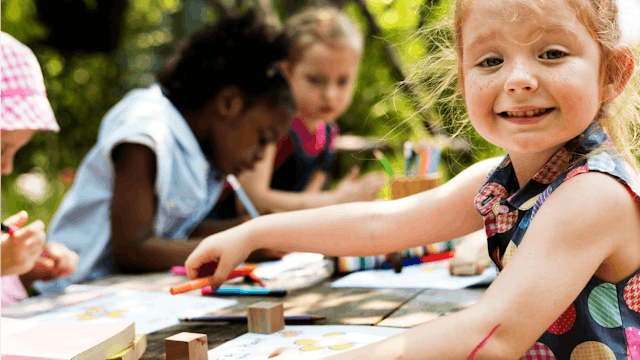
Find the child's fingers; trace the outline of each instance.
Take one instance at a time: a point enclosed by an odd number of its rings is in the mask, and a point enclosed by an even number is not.
[[[234,270],[236,266],[230,263],[224,259],[220,259],[216,271],[211,279],[211,287],[214,291],[220,287],[227,279],[230,273]]]
[[[4,223],[8,225],[14,225],[20,227],[24,225],[28,219],[28,214],[27,212],[23,210],[16,214],[11,216],[8,218],[4,220]]]
[[[185,267],[187,272],[187,276],[192,280],[199,278],[206,271],[205,266],[209,269],[213,268],[213,264],[218,264],[218,256],[211,253],[211,250],[205,249],[203,245],[206,240],[205,240],[190,254],[185,263]]]
[[[46,243],[45,250],[49,253],[48,257],[55,261],[56,270],[63,275],[67,275],[73,273],[77,269],[78,259],[78,255],[74,252],[70,250],[63,244],[55,242]]]
[[[56,264],[54,260],[48,258],[42,257],[40,257],[36,262],[34,268],[36,270],[51,270],[55,268]]]
[[[27,226],[16,231],[13,235],[13,239],[15,244],[19,246],[23,244],[30,247],[38,247],[41,251],[43,250],[46,237],[44,230],[44,223],[39,220],[32,223]]]
[[[44,249],[47,253],[46,257],[52,259],[57,262],[58,261],[64,256],[64,251],[68,249],[62,244],[55,242],[50,242],[45,244],[45,248]]]

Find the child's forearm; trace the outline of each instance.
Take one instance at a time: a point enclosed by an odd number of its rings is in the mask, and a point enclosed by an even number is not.
[[[284,251],[292,251],[315,252],[333,256],[359,256],[383,253],[388,249],[395,248],[401,242],[397,241],[393,246],[375,244],[375,237],[376,228],[374,224],[387,202],[360,202],[329,206],[321,208],[263,216],[246,224],[249,228],[253,245],[257,248],[268,248]]]
[[[268,248],[284,251],[304,251],[321,253],[332,256],[357,256],[376,255],[456,238],[483,228],[483,219],[476,210],[473,201],[489,170],[497,164],[498,159],[491,159],[474,165],[445,184],[435,189],[409,197],[392,201],[366,202],[348,203],[287,213],[269,215],[255,219],[244,225],[249,233],[251,247]]]

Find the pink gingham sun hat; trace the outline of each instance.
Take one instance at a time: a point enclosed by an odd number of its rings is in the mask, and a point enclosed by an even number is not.
[[[18,130],[25,129],[59,131],[59,127],[56,122],[52,108],[47,98],[41,69],[33,52],[27,47],[10,35],[1,32],[0,37],[2,57],[1,68],[2,83],[0,96],[1,108],[1,117],[0,126],[1,130]]]

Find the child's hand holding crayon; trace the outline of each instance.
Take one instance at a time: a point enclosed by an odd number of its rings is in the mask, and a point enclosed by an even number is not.
[[[12,216],[7,219],[3,223],[18,229],[11,234],[3,232],[1,240],[1,270],[2,276],[17,275],[21,275],[27,273],[33,268],[43,252],[46,236],[44,230],[45,227],[43,222],[39,220],[28,225],[23,228],[19,228],[26,223],[28,216],[27,212],[22,211],[17,214]]]
[[[201,242],[194,251],[190,254],[185,263],[188,277],[193,280],[212,274],[211,270],[215,270],[210,282],[211,287],[214,291],[224,283],[231,272],[240,264],[255,250],[244,230],[247,226],[240,226],[208,237]]]

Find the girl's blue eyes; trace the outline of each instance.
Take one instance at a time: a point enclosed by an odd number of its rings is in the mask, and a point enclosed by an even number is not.
[[[566,54],[563,52],[559,50],[550,50],[545,52],[539,57],[546,60],[551,60],[558,59],[565,56]]]
[[[538,57],[545,60],[554,60],[559,59],[567,55],[565,52],[558,50],[547,50]],[[493,67],[501,65],[504,61],[502,59],[495,57],[484,59],[479,65],[483,67]]]
[[[488,58],[484,60],[480,63],[481,66],[486,67],[492,67],[497,66],[503,63],[503,60],[498,58],[492,57],[493,58]]]

